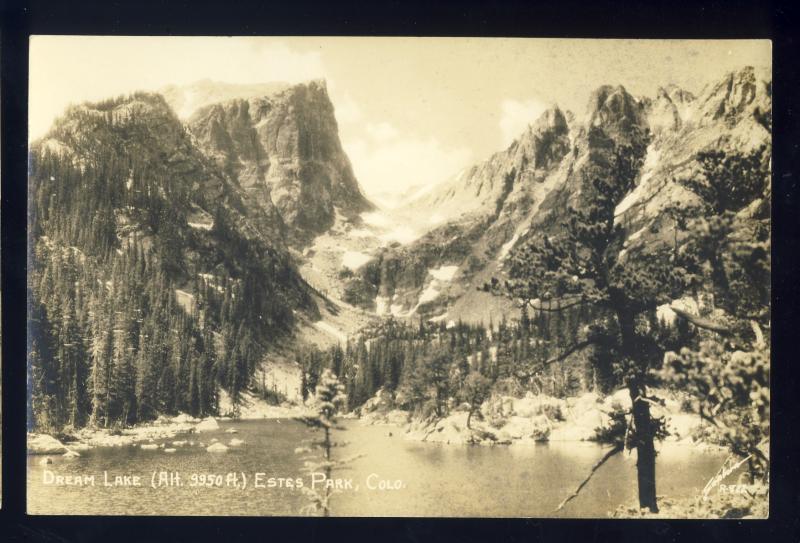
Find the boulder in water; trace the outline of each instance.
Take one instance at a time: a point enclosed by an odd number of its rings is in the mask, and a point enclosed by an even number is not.
[[[143,450],[156,450],[158,449],[158,445],[156,444],[143,444],[139,447]]]
[[[219,425],[216,420],[212,417],[208,417],[200,422],[195,427],[196,432],[214,431],[219,430]]]
[[[175,453],[176,451],[176,449],[174,448],[165,448],[164,451],[166,453]]]
[[[235,434],[239,432],[234,428],[227,428],[229,429],[225,430],[225,433],[231,434]]]
[[[218,452],[227,452],[229,448],[225,445],[221,443],[217,442],[206,448],[207,452],[217,453]]]
[[[245,444],[245,441],[241,439],[235,438],[234,438],[230,440],[229,445],[229,446],[234,447],[239,447]]]
[[[199,422],[197,421],[199,420],[185,413],[182,413],[172,418],[172,422],[182,424]]]
[[[80,457],[80,455],[77,451],[69,450],[61,456],[68,458],[75,458]]]
[[[40,465],[48,465],[53,463],[52,459],[48,457],[42,458],[39,462]]]

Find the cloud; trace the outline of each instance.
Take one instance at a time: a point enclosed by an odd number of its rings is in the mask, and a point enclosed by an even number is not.
[[[363,118],[363,113],[359,105],[349,94],[345,93],[339,96],[329,80],[328,85],[328,90],[331,95],[331,99],[334,104],[336,118],[338,123],[343,124],[359,123]]]
[[[397,137],[399,133],[395,127],[389,123],[385,122],[381,122],[377,123],[371,123],[367,124],[366,129],[367,133],[375,140],[381,142],[385,142],[393,139]]]
[[[343,146],[351,160],[357,178],[369,197],[380,201],[388,206],[398,202],[399,198],[413,186],[437,184],[449,178],[473,159],[472,151],[463,147],[450,147],[443,144],[435,137],[423,138],[403,134],[390,124],[382,122],[366,127],[363,136],[343,139]]]
[[[506,147],[522,134],[529,124],[533,123],[547,108],[546,104],[536,99],[530,99],[522,101],[511,99],[505,99],[501,104],[501,115],[499,125],[501,131],[503,146]]]

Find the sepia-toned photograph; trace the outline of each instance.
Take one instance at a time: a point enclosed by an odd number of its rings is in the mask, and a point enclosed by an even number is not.
[[[763,519],[769,516],[770,462],[772,46],[769,40],[698,40],[364,37],[185,37],[36,35],[30,38],[29,85],[27,340],[27,513],[35,515],[98,515]]]

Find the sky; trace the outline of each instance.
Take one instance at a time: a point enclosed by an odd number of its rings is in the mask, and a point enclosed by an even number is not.
[[[157,90],[171,84],[182,85],[205,79],[231,83],[299,82],[324,78],[334,105],[342,143],[351,160],[356,175],[367,195],[386,205],[411,188],[442,182],[507,146],[551,104],[583,115],[591,92],[602,84],[622,84],[631,94],[653,96],[659,87],[672,83],[698,94],[704,85],[746,65],[771,69],[771,43],[763,40],[603,40],[503,38],[250,37],[157,37],[33,36],[30,50],[29,141],[43,136],[69,104],[97,100],[138,90]]]

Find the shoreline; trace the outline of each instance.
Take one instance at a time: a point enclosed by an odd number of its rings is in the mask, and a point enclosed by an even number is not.
[[[597,442],[597,429],[608,425],[611,411],[629,408],[630,401],[625,390],[604,396],[588,393],[572,398],[562,399],[528,393],[524,397],[498,396],[486,401],[473,415],[467,428],[468,408],[458,405],[445,417],[427,420],[415,419],[409,411],[396,408],[389,394],[380,392],[360,407],[340,417],[345,420],[355,420],[362,425],[389,426],[397,428],[405,440],[452,445],[526,445],[551,442]],[[228,415],[199,419],[183,413],[173,417],[161,416],[153,421],[118,430],[84,427],[60,436],[38,433],[28,433],[28,455],[59,455],[77,457],[82,452],[98,447],[140,446],[150,448],[166,448],[163,441],[179,437],[199,436],[204,432],[220,430],[219,422],[292,419],[307,413],[306,408],[293,404],[272,405],[252,402],[236,419]],[[665,402],[663,412],[670,435],[661,443],[691,446],[698,449],[713,451],[723,448],[696,436],[703,424],[698,416],[680,410],[680,401],[673,397]],[[201,440],[175,440],[179,446]]]
[[[597,438],[597,430],[608,426],[612,411],[631,408],[627,390],[622,389],[606,396],[589,393],[576,397],[562,399],[528,393],[523,397],[501,396],[488,400],[473,415],[467,429],[468,406],[457,406],[445,417],[425,420],[413,416],[409,411],[396,408],[388,395],[379,393],[362,406],[355,417],[361,424],[393,426],[403,432],[402,437],[407,440],[454,445],[524,445],[553,442],[600,442]],[[664,417],[669,434],[660,444],[688,446],[701,450],[722,451],[725,447],[706,441],[702,431],[705,424],[699,416],[680,409],[680,400],[672,395],[667,395],[666,405],[653,415]],[[663,391],[658,391],[661,396],[665,395]]]
[[[219,422],[284,419],[298,417],[305,413],[305,409],[295,406],[282,406],[268,406],[255,414],[251,412],[236,418],[229,416],[211,416],[201,419],[183,413],[173,417],[161,416],[154,421],[135,424],[133,426],[117,430],[113,429],[85,427],[69,432],[65,432],[58,437],[50,434],[31,432],[27,433],[27,456],[55,456],[78,457],[82,452],[96,448],[108,448],[141,446],[166,449],[165,444],[153,445],[158,440],[166,440],[186,436],[200,436],[204,432],[220,430]],[[181,446],[190,441],[180,440],[175,442]]]

